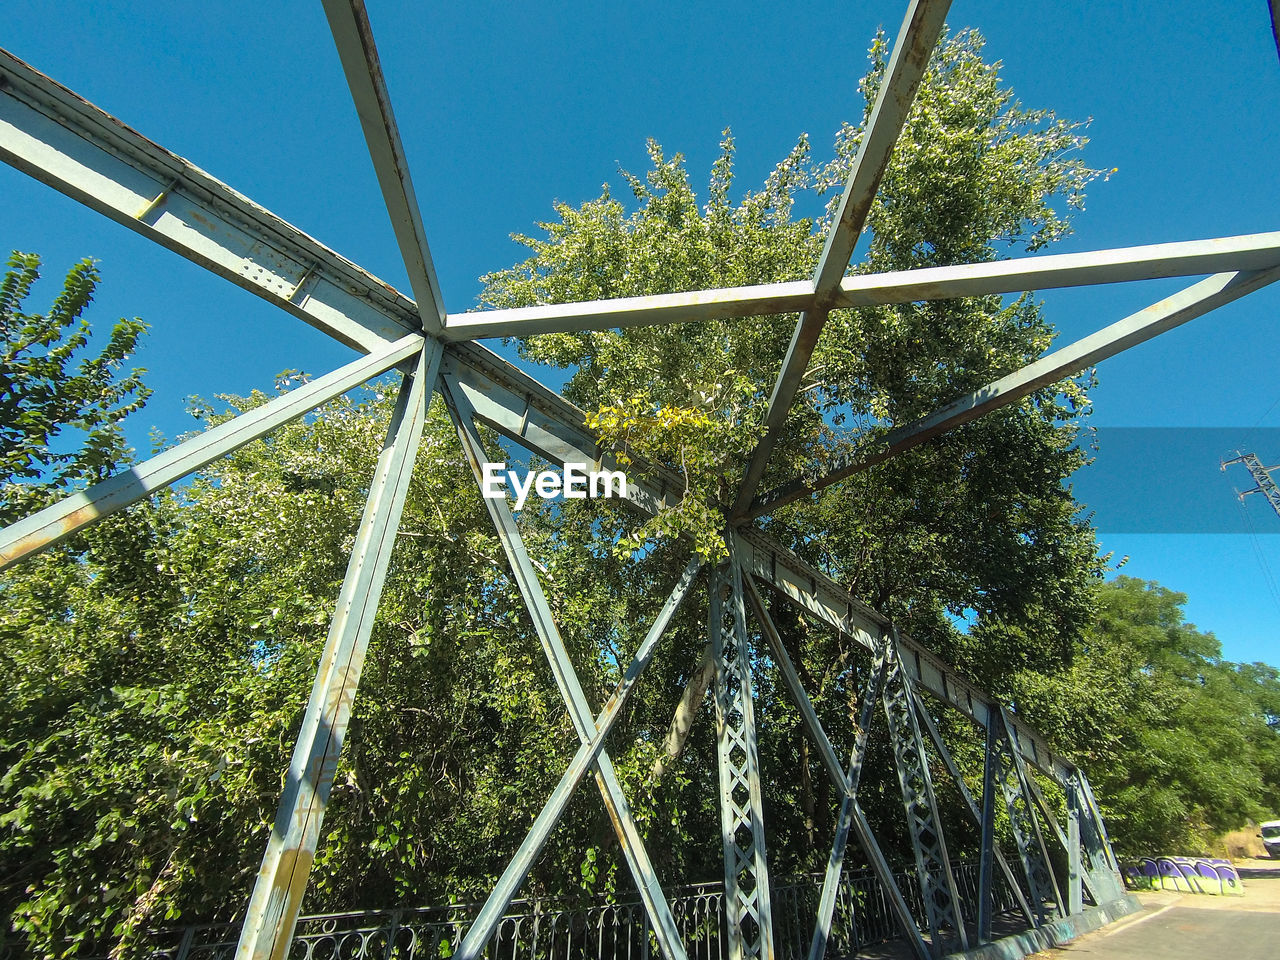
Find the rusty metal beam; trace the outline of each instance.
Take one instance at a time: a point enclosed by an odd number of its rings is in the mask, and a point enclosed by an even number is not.
[[[287,955],[318,842],[323,818],[345,736],[413,468],[442,349],[436,341],[426,341],[412,373],[405,376],[377,466],[296,743],[276,818],[245,916],[236,953],[237,960],[283,960]]]

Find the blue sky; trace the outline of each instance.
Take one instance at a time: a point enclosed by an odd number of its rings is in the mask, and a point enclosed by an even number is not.
[[[857,85],[875,27],[897,32],[905,4],[701,4],[694,6],[423,4],[367,0],[449,310],[472,308],[480,275],[521,258],[508,234],[532,231],[555,199],[575,204],[596,196],[621,166],[644,170],[647,136],[687,156],[695,183],[704,183],[723,127],[735,131],[740,185],[757,185],[804,131],[822,154],[842,121],[861,117]],[[1265,1],[1042,5],[958,0],[949,24],[978,27],[1022,103],[1091,123],[1087,161],[1118,172],[1096,185],[1061,252],[1280,229],[1280,129],[1274,121],[1280,74]],[[7,11],[1,45],[403,290],[409,289],[319,3],[93,3],[48,0]],[[1102,365],[1094,398],[1104,451],[1081,490],[1097,510],[1103,548],[1130,558],[1123,571],[1189,593],[1188,618],[1218,634],[1230,658],[1280,663],[1280,536],[1280,521],[1257,496],[1235,507],[1233,491],[1249,484],[1242,468],[1219,472],[1216,459],[1251,444],[1271,464],[1280,459],[1279,405],[1274,326],[1280,316],[1280,290],[1267,289]],[[129,436],[144,454],[151,426],[170,438],[189,428],[184,397],[267,388],[285,367],[320,373],[350,359],[349,352],[296,320],[6,167],[0,165],[0,245],[41,253],[50,279],[36,302],[47,301],[58,276],[82,255],[99,258],[104,279],[93,314],[102,326],[119,315],[138,315],[153,326],[140,358],[156,394]],[[1044,294],[1046,309],[1067,342],[1159,299],[1183,284],[1174,281]],[[1141,472],[1118,466],[1128,446],[1105,447],[1119,427],[1215,428],[1192,444],[1160,443],[1144,449]],[[1132,534],[1134,517],[1175,487],[1163,532]]]

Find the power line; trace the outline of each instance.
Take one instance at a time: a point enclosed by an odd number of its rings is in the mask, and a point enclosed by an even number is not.
[[[1247,528],[1266,583],[1279,612],[1280,610],[1280,590],[1260,542],[1256,530],[1243,501],[1243,495],[1240,495],[1237,500],[1238,506]]]

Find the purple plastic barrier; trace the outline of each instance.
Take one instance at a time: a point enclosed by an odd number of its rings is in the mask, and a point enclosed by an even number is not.
[[[1147,890],[1154,888],[1153,877],[1143,872],[1143,863],[1139,861],[1128,861],[1122,864],[1122,871],[1124,882],[1127,888],[1135,890]]]
[[[1155,889],[1160,886],[1160,870],[1155,860],[1149,857],[1141,859],[1140,866],[1140,870],[1142,874],[1146,879],[1151,889]]]

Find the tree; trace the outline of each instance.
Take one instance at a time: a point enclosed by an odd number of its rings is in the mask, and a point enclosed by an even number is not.
[[[1091,377],[1063,381],[913,452],[781,511],[768,521],[769,531],[985,681],[997,683],[1012,663],[1059,664],[1090,617],[1091,585],[1100,572],[1093,535],[1062,483],[1086,459],[1074,443]],[[861,128],[846,124],[837,135],[833,160],[816,162],[804,137],[762,188],[733,201],[733,139],[726,133],[704,206],[700,206],[681,159],[650,143],[652,169],[643,177],[623,174],[636,204],[631,211],[609,191],[576,209],[561,204],[539,238],[518,237],[532,252],[526,261],[488,276],[482,301],[497,308],[789,280],[811,273],[836,199],[817,222],[793,215],[808,194],[837,193],[860,143]],[[866,270],[897,269],[991,259],[1018,247],[1035,250],[1061,237],[1095,173],[1078,158],[1084,139],[1078,125],[1021,106],[1000,82],[999,65],[982,61],[982,36],[967,30],[945,40],[935,53],[870,216]],[[654,537],[684,531],[714,555],[723,509],[731,501],[793,327],[794,316],[542,336],[520,340],[522,356],[572,370],[565,394],[584,408],[603,439],[679,470],[688,480],[679,508],[630,530],[619,546],[629,550]],[[1008,302],[989,297],[832,312],[764,485],[828,464],[858,443],[917,417],[1036,358],[1055,336],[1036,303],[1026,295]],[[863,94],[870,105],[883,73],[885,44],[881,36],[874,42]],[[961,616],[979,624],[975,642],[952,627]],[[807,652],[819,663],[838,655],[829,644]]]
[[[36,255],[12,252],[0,290],[0,474],[0,525],[17,520],[50,493],[62,492],[81,481],[103,478],[117,467],[125,452],[119,421],[141,408],[149,395],[140,368],[121,376],[121,366],[135,350],[146,325],[139,320],[118,320],[96,357],[84,353],[90,345],[90,322],[83,316],[100,276],[92,260],[82,260],[69,271],[62,290],[45,315],[24,313],[24,303],[39,275],[40,260]],[[78,432],[78,441],[62,434],[68,427]]]
[[[1099,587],[1099,617],[1076,646],[1070,667],[1049,674],[1024,671],[1012,683],[1017,705],[1056,743],[1076,754],[1089,772],[1114,837],[1123,851],[1140,855],[1205,852],[1213,836],[1265,817],[1280,807],[1280,738],[1274,727],[1280,692],[1280,673],[1266,664],[1238,664],[1222,659],[1220,641],[1185,621],[1182,608],[1188,597],[1154,583],[1122,575]]]

